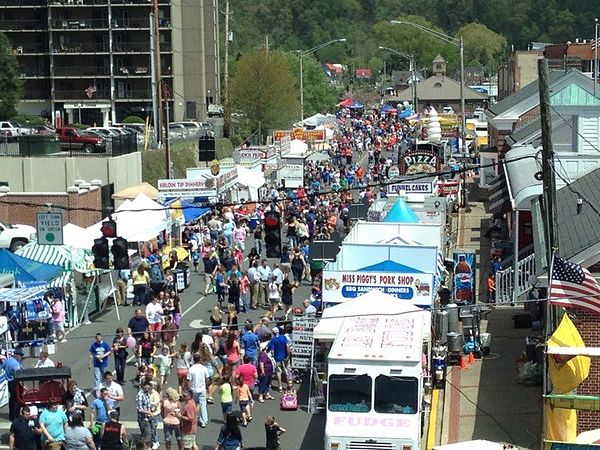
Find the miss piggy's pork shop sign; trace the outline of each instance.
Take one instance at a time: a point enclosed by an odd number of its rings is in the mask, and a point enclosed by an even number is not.
[[[405,300],[420,305],[427,305],[431,303],[433,279],[433,275],[422,273],[414,274],[371,272],[354,272],[324,271],[323,276],[323,301],[327,303],[338,303],[355,298],[373,290],[378,290],[396,297],[400,300]]]

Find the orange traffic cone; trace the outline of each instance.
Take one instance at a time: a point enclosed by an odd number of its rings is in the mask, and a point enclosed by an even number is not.
[[[475,362],[474,354],[473,353],[469,353],[469,355],[468,360],[469,364],[474,364]]]
[[[466,360],[464,356],[461,356],[460,359],[460,369],[465,369],[469,368],[467,366]]]

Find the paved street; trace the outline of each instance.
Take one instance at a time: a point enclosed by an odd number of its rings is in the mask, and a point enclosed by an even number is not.
[[[256,402],[253,414],[254,420],[246,429],[242,428],[245,449],[265,445],[264,418],[268,415],[274,415],[287,432],[282,438],[282,449],[317,449],[322,447],[324,428],[324,416],[314,416],[300,409],[296,412],[280,412],[278,400],[261,403]],[[94,324],[81,326],[69,334],[68,342],[57,346],[57,354],[50,356],[55,361],[62,361],[65,366],[71,367],[73,378],[77,380],[80,387],[88,391],[93,385],[93,374],[87,369],[88,350],[96,332],[102,332],[111,343],[115,329],[119,326],[126,327],[128,321],[133,314],[133,307],[120,307],[121,320],[118,321],[113,306],[103,313],[92,318]],[[202,273],[193,273],[191,286],[181,294],[183,314],[178,342],[191,343],[198,329],[189,327],[191,322],[196,326],[199,319],[207,323],[212,307],[217,304],[215,294],[203,297],[204,285]],[[221,409],[217,393],[214,405],[208,405],[210,422],[206,429],[199,429],[197,441],[201,450],[213,450],[222,422]],[[138,433],[134,400],[137,389],[129,382],[124,386],[125,398],[122,408],[122,419],[135,437]],[[302,285],[294,295],[294,305],[299,306],[310,291],[310,286]],[[7,407],[0,409],[0,433],[5,434],[9,427]],[[260,318],[261,311],[251,311],[247,314],[240,314],[239,323],[249,318],[255,321]],[[133,380],[136,370],[131,361],[126,370],[126,380]],[[302,385],[300,391],[300,403],[306,405],[306,386]],[[177,386],[174,370],[169,380],[169,386]],[[25,367],[30,367],[35,363],[35,359],[25,358]],[[273,393],[274,397],[279,398],[278,393]],[[114,366],[111,358],[110,369]],[[160,436],[162,441],[162,430]]]

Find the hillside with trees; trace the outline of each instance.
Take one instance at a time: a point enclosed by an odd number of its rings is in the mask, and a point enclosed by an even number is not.
[[[511,45],[518,49],[525,49],[532,41],[545,42],[563,42],[577,38],[594,38],[594,17],[600,16],[600,2],[592,0],[422,0],[416,2],[400,2],[396,0],[299,0],[290,3],[277,0],[239,0],[231,3],[232,12],[230,27],[234,34],[231,52],[234,61],[266,41],[267,36],[271,47],[283,50],[308,49],[328,40],[344,37],[348,39],[347,45],[329,46],[318,53],[318,60],[339,62],[351,66],[369,67],[377,72],[381,68],[383,59],[393,66],[405,68],[406,62],[381,53],[376,49],[381,44],[416,56],[419,66],[428,66],[437,53],[442,53],[448,60],[451,69],[455,69],[458,59],[457,52],[442,42],[420,34],[410,27],[389,24],[389,20],[405,17],[456,37],[461,32],[465,40],[465,52],[468,64],[480,64],[492,71]]]

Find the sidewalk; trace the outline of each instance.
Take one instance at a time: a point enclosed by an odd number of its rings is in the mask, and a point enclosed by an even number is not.
[[[440,395],[437,429],[435,442],[446,444],[475,439],[484,439],[497,442],[505,442],[517,445],[521,449],[538,449],[542,407],[541,388],[518,384],[517,360],[524,349],[525,337],[532,332],[526,329],[515,329],[511,316],[522,308],[498,307],[490,312],[486,320],[481,321],[481,331],[492,333],[491,354],[469,366],[468,370],[462,370],[457,366],[449,367],[446,388]],[[490,215],[486,213],[484,204],[478,201],[478,187],[471,183],[471,212],[459,211],[456,245],[457,250],[475,250],[478,272],[477,299],[485,297],[485,281],[489,268],[490,240],[484,237]]]

